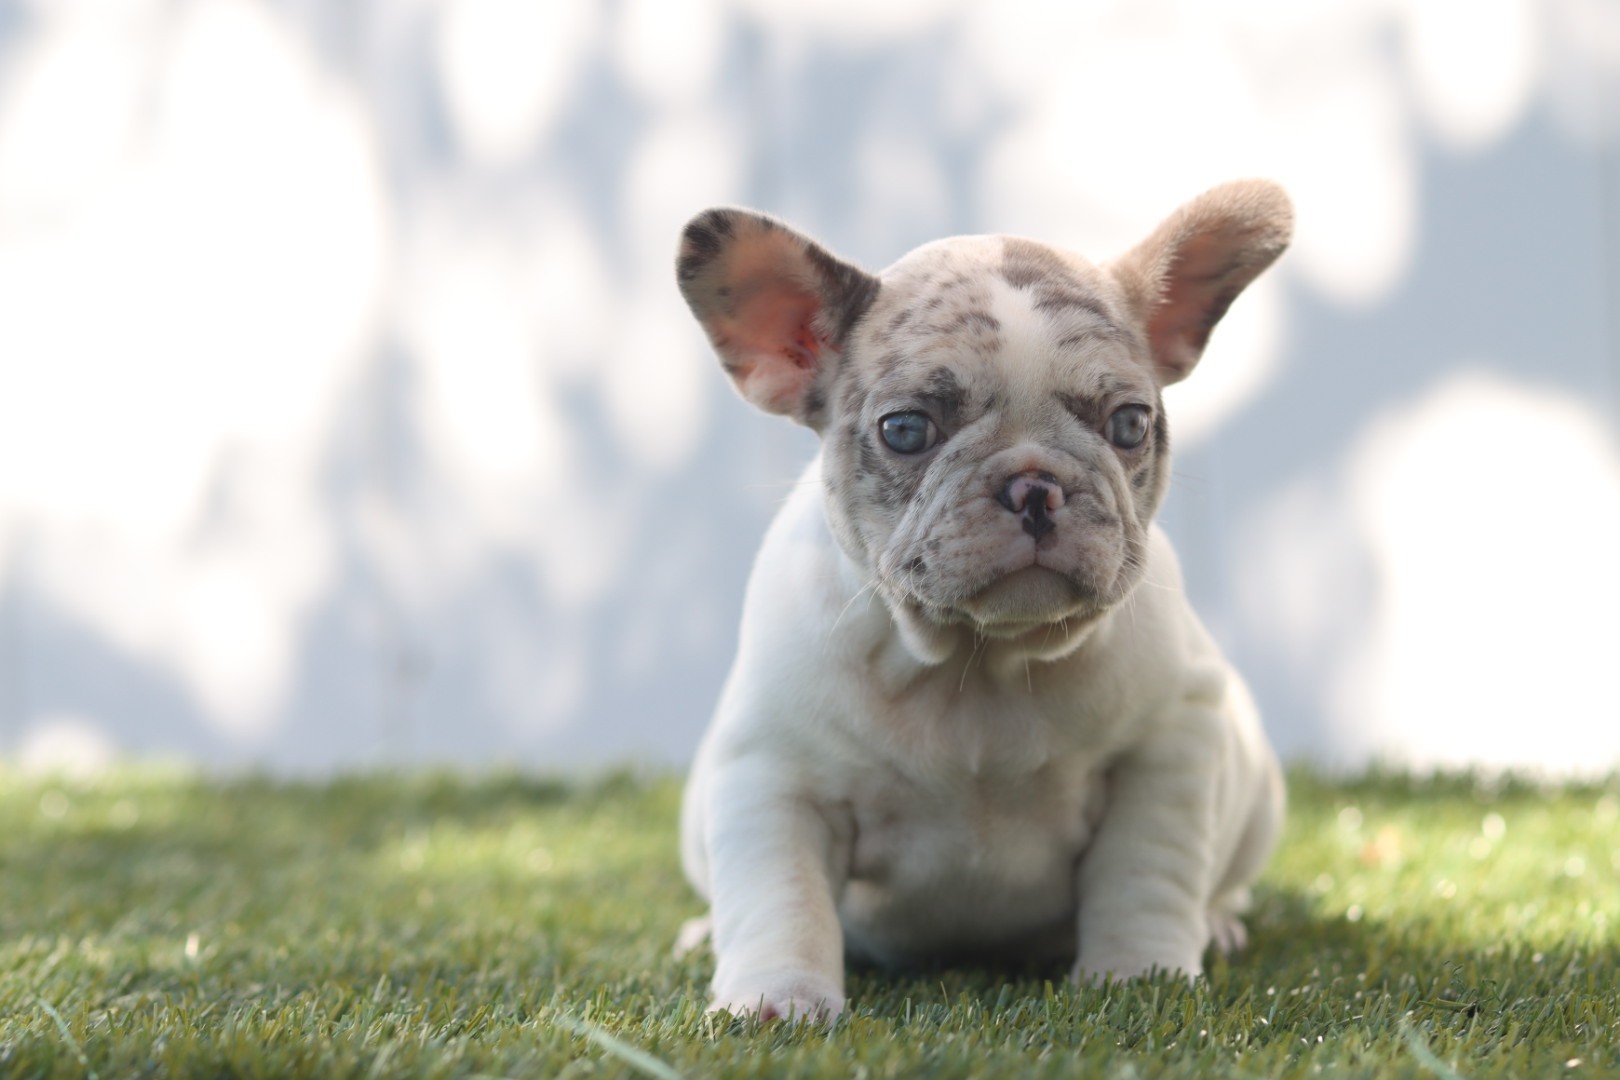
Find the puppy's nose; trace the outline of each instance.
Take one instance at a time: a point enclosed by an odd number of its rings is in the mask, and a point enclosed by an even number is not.
[[[1006,481],[996,496],[1000,504],[1009,511],[1021,515],[1023,529],[1038,541],[1056,527],[1049,515],[1063,505],[1064,497],[1061,485],[1053,475],[1044,471],[1032,470],[1016,474]]]

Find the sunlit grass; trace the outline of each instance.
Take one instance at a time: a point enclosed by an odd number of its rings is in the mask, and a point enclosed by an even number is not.
[[[1383,774],[1341,784],[1295,775],[1289,834],[1257,895],[1252,947],[1191,990],[1172,980],[1075,992],[1054,972],[942,971],[903,977],[861,971],[850,980],[851,1010],[833,1031],[731,1021],[702,1014],[709,956],[675,962],[667,952],[680,922],[700,909],[679,875],[674,852],[678,783],[618,777],[564,784],[510,777],[378,776],[301,786],[252,780],[212,783],[175,773],[124,771],[87,785],[0,773],[0,1076],[600,1076],[639,1075],[982,1076],[1483,1076],[1620,1075],[1620,785],[1549,788],[1460,777],[1423,781]]]

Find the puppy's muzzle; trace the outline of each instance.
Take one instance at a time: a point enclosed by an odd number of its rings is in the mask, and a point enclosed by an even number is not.
[[[1029,470],[1014,475],[1006,480],[997,494],[997,501],[1008,511],[1020,515],[1022,528],[1038,543],[1057,527],[1051,516],[1064,502],[1064,491],[1054,475],[1045,471]]]

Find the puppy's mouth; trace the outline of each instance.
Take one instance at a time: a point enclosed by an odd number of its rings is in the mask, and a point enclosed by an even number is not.
[[[1005,628],[1014,629],[1057,622],[1076,614],[1086,604],[1082,592],[1069,577],[1045,566],[1030,565],[1001,576],[960,603],[958,608],[980,626],[987,629]]]

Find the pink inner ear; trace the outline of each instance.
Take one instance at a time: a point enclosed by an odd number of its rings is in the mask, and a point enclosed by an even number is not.
[[[821,306],[814,296],[779,282],[774,282],[754,290],[738,304],[734,313],[726,322],[731,339],[751,351],[780,355],[805,368],[814,367],[823,343],[814,333],[810,322]]]
[[[1208,298],[1194,286],[1172,286],[1166,293],[1149,326],[1150,348],[1163,373],[1165,383],[1178,381],[1188,374],[1200,356],[1209,336],[1209,328],[1205,322]]]
[[[832,346],[816,333],[812,321],[822,305],[813,294],[786,281],[774,280],[747,287],[730,314],[718,320],[716,343],[746,398],[773,412],[792,412],[815,377],[822,351]]]
[[[1188,241],[1180,251],[1158,307],[1149,321],[1148,332],[1151,349],[1162,373],[1162,381],[1167,384],[1183,379],[1196,364],[1215,324],[1233,298],[1221,295],[1228,282],[1219,261],[1223,253],[1211,238],[1199,237]]]

